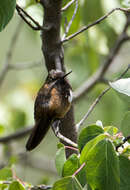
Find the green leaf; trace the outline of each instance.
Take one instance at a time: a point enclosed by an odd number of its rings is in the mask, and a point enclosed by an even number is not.
[[[14,13],[15,8],[16,4],[16,0],[2,0],[0,3],[0,31],[2,31],[11,19]]]
[[[62,175],[64,177],[68,176],[73,175],[75,171],[79,168],[79,159],[76,154],[72,154],[74,155],[71,155],[65,163],[64,163]]]
[[[119,156],[120,171],[120,190],[129,190],[130,188],[130,160],[123,156]]]
[[[100,126],[95,125],[91,125],[83,129],[82,130],[80,133],[78,140],[78,146],[80,151],[81,151],[87,142],[99,135],[103,133],[104,133],[103,127],[102,129]]]
[[[55,161],[57,171],[60,176],[62,176],[62,172],[64,164],[66,160],[65,149],[66,148],[62,147],[57,151]]]
[[[86,173],[87,181],[90,186],[93,190],[97,189],[104,190],[119,190],[120,177],[119,174],[119,163],[118,158],[114,149],[114,147],[112,143],[107,139],[100,139],[99,141],[99,136],[95,138],[88,143],[87,143],[83,150],[81,154],[81,161],[82,163],[85,159],[86,165]],[[84,149],[86,153],[86,155],[84,155],[84,154]],[[94,142],[92,143],[91,141],[92,141]]]
[[[7,190],[8,185],[4,184],[0,184],[0,190],[5,190],[6,189]]]
[[[12,171],[11,169],[6,167],[6,168],[1,169],[0,172],[0,180],[10,180],[12,177],[13,176]]]
[[[110,135],[114,135],[118,132],[118,128],[111,126],[106,126],[108,127],[104,127],[104,131],[110,134]]]
[[[124,136],[128,136],[130,133],[130,111],[126,112],[126,113],[123,119],[121,124],[121,128],[120,128]]]
[[[120,97],[126,101],[128,101],[130,104],[130,96],[129,98],[130,94],[130,84],[129,86],[130,82],[130,78],[126,78],[124,79],[120,79],[114,82],[109,82],[110,86],[115,90],[120,93]]]
[[[90,186],[88,184],[87,186],[87,190],[92,190]]]
[[[80,156],[80,162],[82,165],[85,161],[86,163],[87,157],[87,156],[89,152],[90,151],[94,148],[92,147],[95,147],[97,143],[98,143],[102,140],[106,138],[106,135],[104,134],[102,134],[98,136],[93,139],[86,144],[83,149]]]
[[[76,178],[74,177],[70,177],[72,176],[68,177],[65,177],[55,182],[55,184],[53,186],[52,190],[82,190],[82,188],[80,184]]]
[[[78,156],[75,154],[73,154],[73,156],[72,154],[64,164],[62,175],[64,177],[70,176],[74,174],[75,171],[79,169],[81,165],[80,164]],[[84,168],[76,175],[76,176],[79,181],[83,187],[86,183],[86,174]]]
[[[19,182],[17,181],[15,181],[11,183],[9,187],[9,190],[25,190],[24,186]]]
[[[59,149],[63,147],[64,147],[64,143],[63,145],[60,141],[57,145],[58,150]]]
[[[86,157],[89,152],[89,150],[90,152],[92,148],[100,141],[105,138],[106,138],[106,135],[104,134],[102,134],[98,136],[91,140],[87,143],[86,144],[83,149],[80,156],[80,162],[82,165],[85,161],[86,163]]]

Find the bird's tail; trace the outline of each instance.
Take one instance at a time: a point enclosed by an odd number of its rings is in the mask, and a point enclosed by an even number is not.
[[[39,144],[42,140],[46,134],[49,129],[49,127],[51,123],[51,122],[48,118],[44,118],[42,119],[38,122],[36,124],[34,127],[34,128],[28,140],[26,145],[26,149],[27,151],[31,151],[33,149],[38,145],[39,145]]]

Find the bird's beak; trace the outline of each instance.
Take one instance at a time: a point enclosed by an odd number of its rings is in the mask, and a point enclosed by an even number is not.
[[[63,79],[69,75],[69,74],[73,72],[71,71],[69,72],[62,77]]]

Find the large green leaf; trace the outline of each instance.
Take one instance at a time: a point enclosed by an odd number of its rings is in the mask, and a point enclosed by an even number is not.
[[[1,169],[0,172],[0,180],[10,180],[12,177],[12,170],[11,169],[6,167],[6,168]]]
[[[24,186],[20,183],[17,181],[15,181],[11,183],[9,187],[9,190],[25,190]]]
[[[76,178],[74,177],[65,177],[55,182],[55,184],[53,186],[52,190],[82,190],[82,188],[80,184]]]
[[[101,135],[99,136],[87,143],[83,150],[81,154],[81,164],[84,160],[86,163],[86,171],[87,181],[93,190],[97,189],[104,190],[119,190],[119,184],[120,180],[119,171],[119,163],[118,158],[115,151],[112,143],[107,139],[101,139]],[[99,139],[100,136],[100,141]],[[86,156],[85,154],[86,152]]]
[[[89,126],[83,129],[82,130],[80,133],[78,140],[78,146],[80,151],[81,151],[87,142],[99,135],[103,133],[104,133],[103,127],[102,129],[100,126],[94,125],[90,125],[92,126]]]
[[[73,154],[73,156],[72,154],[64,164],[62,175],[64,177],[70,176],[74,174],[74,172],[80,168],[80,164],[78,156],[75,154]],[[83,187],[86,183],[86,177],[85,168],[82,168],[78,174],[76,176],[79,181]]]
[[[11,19],[13,15],[15,8],[16,4],[16,0],[1,0],[0,3],[0,31],[2,31]]]
[[[80,163],[83,164],[85,162],[86,162],[89,151],[90,153],[91,151],[96,145],[97,144],[102,140],[106,138],[106,135],[104,134],[102,134],[98,136],[88,142],[84,147],[81,153],[80,159]]]
[[[110,86],[119,93],[119,96],[124,100],[126,100],[124,101],[130,103],[130,78],[126,78],[124,79],[120,79],[114,82],[109,82]]]
[[[79,168],[79,159],[76,154],[73,154],[73,156],[72,154],[64,164],[62,175],[64,177],[73,175],[75,171]]]
[[[130,111],[126,112],[126,113],[122,121],[121,126],[121,131],[122,131],[124,136],[128,136],[130,133]]]
[[[0,190],[5,190],[6,189],[7,190],[8,185],[7,185],[3,183],[4,184],[0,184]]]
[[[65,149],[66,148],[62,147],[57,151],[56,155],[55,162],[58,174],[61,176],[62,176],[62,172],[64,164],[66,160]]]
[[[123,156],[121,156],[119,157],[120,169],[120,190],[129,190],[130,188],[130,160]]]

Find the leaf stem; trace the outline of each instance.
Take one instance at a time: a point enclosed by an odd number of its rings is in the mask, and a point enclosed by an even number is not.
[[[82,169],[83,168],[85,167],[86,163],[85,162],[80,166],[81,167],[77,169],[72,176],[73,177],[77,175]]]

